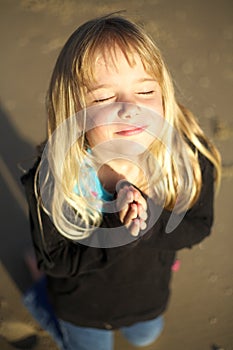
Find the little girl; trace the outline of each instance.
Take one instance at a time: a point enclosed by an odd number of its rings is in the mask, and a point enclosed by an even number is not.
[[[210,234],[213,218],[214,182],[219,183],[220,175],[220,157],[218,152],[203,132],[192,114],[176,101],[171,78],[158,49],[141,27],[116,13],[89,21],[80,26],[70,37],[60,53],[53,72],[47,98],[48,124],[48,139],[35,165],[22,179],[26,192],[29,205],[32,236],[39,268],[46,274],[47,293],[51,304],[61,327],[63,338],[62,349],[75,350],[113,350],[113,329],[119,329],[129,342],[137,346],[145,346],[156,340],[163,328],[163,314],[168,304],[171,270],[177,250],[193,246]]]

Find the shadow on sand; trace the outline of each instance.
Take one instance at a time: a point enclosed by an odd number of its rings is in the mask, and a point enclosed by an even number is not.
[[[9,117],[3,107],[0,105],[0,171],[1,193],[1,230],[0,259],[12,278],[15,282],[21,291],[26,290],[32,283],[31,277],[24,261],[24,252],[32,247],[27,216],[27,206],[22,186],[20,181],[20,177],[23,173],[23,169],[27,169],[31,166],[35,159],[36,155],[35,147],[23,139],[12,124]]]

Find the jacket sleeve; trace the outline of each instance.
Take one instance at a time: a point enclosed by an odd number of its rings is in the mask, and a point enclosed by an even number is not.
[[[202,187],[200,195],[197,201],[190,210],[189,208],[181,221],[179,215],[173,214],[174,223],[175,221],[181,222],[169,233],[167,233],[167,225],[172,212],[165,209],[163,210],[159,220],[157,228],[154,232],[156,237],[155,244],[157,249],[178,250],[184,248],[190,248],[194,245],[200,242],[207,236],[210,234],[213,221],[214,186],[214,176],[213,171],[214,171],[212,163],[200,154],[199,158],[202,174]]]
[[[36,166],[25,175],[21,179],[23,186],[24,184],[29,210],[30,229],[34,248],[37,260],[38,268],[46,273],[46,274],[57,277],[66,277],[84,273],[88,271],[92,271],[101,267],[104,261],[103,257],[105,254],[101,246],[101,241],[97,247],[93,246],[91,241],[84,241],[74,242],[61,235],[58,231],[50,218],[39,205],[36,199],[34,191],[34,179],[36,168]],[[104,215],[102,224],[100,228],[93,232],[93,237],[98,237],[98,233],[102,227],[104,228],[117,227],[122,226],[117,213],[112,213],[109,215]],[[119,251],[119,255],[126,253],[124,249],[120,247]],[[127,229],[123,227],[126,235],[130,236]]]

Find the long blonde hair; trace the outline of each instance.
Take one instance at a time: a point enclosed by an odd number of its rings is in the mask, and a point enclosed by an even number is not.
[[[88,172],[91,166],[95,166],[95,161],[87,151],[87,142],[84,134],[86,118],[85,90],[94,78],[93,65],[93,59],[98,51],[107,52],[117,46],[121,49],[128,61],[133,66],[132,53],[137,53],[140,57],[146,71],[158,81],[162,93],[164,113],[164,117],[170,128],[165,128],[163,135],[166,140],[166,144],[161,140],[156,139],[149,150],[153,157],[148,157],[148,168],[156,197],[161,199],[165,208],[171,210],[175,207],[178,195],[182,193],[177,209],[183,211],[195,203],[201,191],[202,181],[198,153],[202,153],[214,165],[216,184],[220,182],[220,157],[218,151],[205,135],[198,124],[192,113],[177,103],[171,78],[159,51],[156,45],[139,25],[117,14],[112,14],[85,22],[70,37],[64,46],[58,58],[52,75],[47,97],[48,127],[48,140],[42,164],[38,169],[40,173],[40,191],[43,208],[50,214],[57,229],[65,236],[72,239],[81,239],[89,236],[92,231],[101,224],[102,214],[95,204],[95,199],[84,190],[80,184],[83,177],[88,176]],[[176,159],[167,151],[167,147],[178,155]],[[160,172],[155,172],[156,165],[153,159],[159,164]],[[79,189],[78,193],[73,190],[76,184]]]

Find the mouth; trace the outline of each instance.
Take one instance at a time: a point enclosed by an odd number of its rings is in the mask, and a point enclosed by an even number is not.
[[[146,128],[146,126],[142,126],[140,127],[136,127],[124,129],[116,132],[117,135],[124,136],[131,136],[139,134],[143,132]]]

